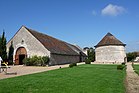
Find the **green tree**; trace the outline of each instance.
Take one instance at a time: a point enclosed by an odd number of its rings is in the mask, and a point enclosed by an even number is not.
[[[136,52],[130,52],[128,53],[127,54],[127,59],[128,63],[130,61],[132,61],[136,58],[137,54]]]
[[[13,54],[14,50],[13,46],[13,42],[11,42],[11,44],[9,48],[8,58],[9,64],[13,64]]]
[[[95,61],[95,51],[92,47],[90,48],[89,48],[87,52],[88,58],[88,59],[92,61],[92,62]]]
[[[0,55],[4,61],[7,60],[7,56],[6,47],[6,41],[7,43],[5,36],[5,32],[3,30],[3,33],[1,37],[0,38]]]

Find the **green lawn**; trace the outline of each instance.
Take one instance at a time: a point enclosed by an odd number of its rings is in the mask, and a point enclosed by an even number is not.
[[[81,65],[76,67],[70,68],[64,68],[56,70],[49,71],[41,73],[36,74],[28,75],[12,78],[1,80],[0,81],[0,93],[125,93],[124,80],[126,73],[125,75],[125,71],[121,71],[116,69],[117,66],[115,65]]]
[[[139,65],[134,65],[135,72],[139,75]]]

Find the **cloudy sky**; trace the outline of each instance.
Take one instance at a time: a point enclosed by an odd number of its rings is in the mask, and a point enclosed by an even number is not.
[[[139,30],[139,0],[0,0],[0,34],[2,33],[3,29],[5,30],[7,39],[8,40],[17,32],[22,25],[24,25],[28,27],[49,35],[64,41],[81,46],[82,48],[88,46],[88,47],[92,47],[94,46],[109,32],[119,39],[124,43],[127,44],[126,49],[127,52],[132,51],[139,51],[139,34],[138,36]]]

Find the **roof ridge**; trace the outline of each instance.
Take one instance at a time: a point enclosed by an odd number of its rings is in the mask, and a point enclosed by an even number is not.
[[[26,27],[25,28],[29,30],[27,31],[33,31],[38,33],[44,35],[54,38],[54,37],[47,35],[43,33],[30,28]],[[56,39],[56,38],[55,37],[55,39]]]

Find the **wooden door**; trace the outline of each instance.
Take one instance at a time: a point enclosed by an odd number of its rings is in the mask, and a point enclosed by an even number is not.
[[[21,47],[17,49],[15,57],[15,64],[18,65],[20,64],[21,65],[24,58],[23,58],[23,54],[25,58],[27,55],[26,49],[23,47]],[[21,58],[19,57],[22,57],[22,61]],[[22,56],[21,56],[21,55],[22,55]]]

